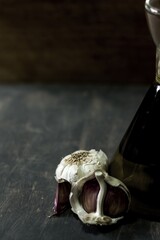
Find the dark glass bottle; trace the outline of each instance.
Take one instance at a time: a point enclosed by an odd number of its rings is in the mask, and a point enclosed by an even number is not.
[[[160,143],[159,139],[160,135],[160,84],[154,83],[149,89],[146,94],[131,123],[120,143],[116,153],[114,154],[110,168],[110,174],[118,178],[123,181],[130,190],[132,199],[131,210],[139,213],[156,216],[159,215],[160,217]]]
[[[156,80],[149,88],[131,123],[122,139],[116,152],[113,157],[110,167],[110,174],[118,178],[124,182],[131,192],[132,203],[131,204],[131,210],[139,214],[160,218],[160,0],[146,0],[145,5],[146,12],[149,28],[157,48],[156,57]]]

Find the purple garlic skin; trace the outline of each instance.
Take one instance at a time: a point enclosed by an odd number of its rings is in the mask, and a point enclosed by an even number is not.
[[[77,151],[69,155],[62,159],[56,170],[56,174],[55,178],[57,182],[57,188],[54,200],[53,215],[59,215],[64,212],[67,208],[71,207],[71,209],[79,218],[83,223],[87,224],[110,225],[116,223],[123,218],[128,211],[130,206],[130,200],[131,202],[130,194],[126,186],[119,180],[108,175],[108,171],[109,161],[107,157],[103,151],[89,150],[91,151],[81,150]]]

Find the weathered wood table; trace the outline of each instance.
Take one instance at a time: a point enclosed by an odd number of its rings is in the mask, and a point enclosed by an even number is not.
[[[0,86],[0,240],[50,240],[54,239],[63,240],[83,240],[87,239],[94,240],[113,239],[118,240],[147,239],[160,239],[160,222],[147,220],[139,217],[129,218],[119,224],[112,227],[105,227],[87,226],[81,223],[79,219],[69,210],[62,216],[54,218],[47,218],[52,212],[53,199],[56,186],[54,174],[57,165],[62,157],[78,149],[89,149],[94,148],[97,150],[102,149],[110,158],[116,149],[118,144],[140,103],[148,87],[149,86],[138,86],[80,85],[20,85],[16,86]]]

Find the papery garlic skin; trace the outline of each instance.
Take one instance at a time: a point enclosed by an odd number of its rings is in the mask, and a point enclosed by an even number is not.
[[[102,150],[98,151],[94,150],[96,149],[91,149],[90,151],[80,150],[76,151],[71,154],[68,155],[63,158],[57,167],[56,172],[55,179],[56,177],[57,182],[61,182],[66,181],[72,184],[77,181],[81,178],[85,176],[92,175],[95,171],[96,169],[107,170],[108,168],[109,162],[108,158],[105,153]]]

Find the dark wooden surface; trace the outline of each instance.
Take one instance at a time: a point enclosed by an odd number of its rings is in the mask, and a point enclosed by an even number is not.
[[[21,86],[1,86],[0,89],[0,239],[3,240],[68,240],[74,240],[78,239],[83,240],[124,240],[152,240],[160,240],[160,222],[140,218],[139,216],[126,218],[126,220],[113,227],[105,227],[87,226],[81,223],[79,219],[69,210],[60,217],[48,219],[48,216],[52,213],[53,198],[56,186],[54,175],[55,169],[61,158],[75,150],[82,149],[101,149],[106,152],[110,159],[142,99],[148,87],[149,86],[135,86],[83,85],[85,86],[65,85],[23,85]]]
[[[98,0],[94,0],[90,1],[82,0],[75,1],[71,0],[63,1],[65,0],[27,0],[0,0],[0,83],[11,82],[11,83],[20,82],[77,82],[105,82],[147,83],[152,83],[155,69],[155,47],[151,38],[145,17],[144,4],[145,0],[117,0]]]

